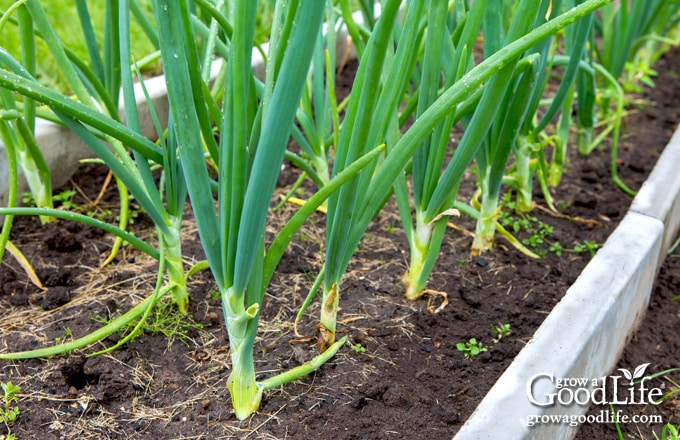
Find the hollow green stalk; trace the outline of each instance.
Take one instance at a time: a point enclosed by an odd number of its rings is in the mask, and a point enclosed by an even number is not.
[[[245,309],[243,301],[232,301],[240,296],[229,290],[222,295],[222,303],[229,340],[230,354],[232,365],[232,370],[227,381],[227,387],[231,396],[236,419],[243,420],[258,409],[261,402],[263,390],[262,386],[257,383],[254,363],[253,350],[259,316],[259,303],[254,303]]]
[[[53,346],[29,351],[9,353],[0,353],[0,360],[15,360],[40,358],[64,354],[76,350],[85,348],[94,344],[121,330],[132,323],[143,314],[151,305],[162,297],[150,296],[121,316],[112,320],[104,326],[80,338]],[[168,293],[165,290],[163,294]]]
[[[582,150],[578,150],[582,154],[587,154],[594,150],[603,140],[607,136],[611,133],[610,162],[610,167],[612,179],[617,186],[623,191],[630,195],[635,195],[635,191],[631,189],[622,181],[618,175],[618,166],[617,162],[618,150],[618,144],[620,133],[621,124],[625,110],[625,95],[622,87],[613,75],[603,66],[598,63],[593,63],[594,72],[607,84],[605,89],[611,96],[608,100],[613,100],[614,108],[606,127]]]
[[[531,211],[533,207],[533,190],[531,184],[535,169],[532,165],[532,159],[535,151],[542,148],[540,142],[533,139],[533,136],[520,136],[518,139],[515,154],[514,172],[516,179],[516,213],[527,213]]]
[[[102,230],[122,239],[137,249],[155,259],[159,259],[159,251],[133,234],[111,224],[86,215],[59,209],[28,207],[0,207],[0,216],[44,216],[57,218],[69,221],[73,221],[85,224]]]
[[[522,60],[513,74],[514,76],[500,104],[501,111],[493,125],[490,129],[484,144],[480,149],[476,157],[478,172],[478,182],[482,199],[479,218],[476,223],[475,235],[471,249],[471,255],[475,256],[490,249],[494,241],[497,220],[500,209],[499,204],[500,192],[507,162],[511,152],[517,140],[518,134],[530,109],[530,98],[536,87],[541,87],[539,67],[539,54],[532,54]]]
[[[494,242],[497,221],[500,210],[499,203],[500,193],[491,188],[492,184],[489,181],[490,177],[490,173],[478,183],[483,195],[479,213],[479,217],[476,223],[473,242],[470,252],[472,256],[476,256],[490,249]]]
[[[571,114],[574,98],[575,85],[572,89],[565,100],[563,106],[555,137],[553,154],[548,169],[547,183],[551,187],[557,187],[561,180],[563,174],[565,170],[567,153],[567,147],[569,140],[569,129],[571,126]],[[579,142],[590,134],[592,134],[586,127],[582,127],[579,123],[578,131],[579,135]]]
[[[441,218],[425,224],[421,213],[416,213],[416,224],[413,233],[412,242],[410,246],[410,261],[408,270],[402,278],[405,289],[405,297],[411,300],[415,300],[419,298],[424,294],[427,281],[434,266],[442,243],[447,226],[449,216],[446,215]],[[453,213],[453,209],[449,212]]]
[[[301,147],[303,158],[307,160],[315,171],[315,175],[322,185],[327,183],[330,179],[330,171],[329,160],[331,159],[332,149],[337,143],[337,132],[339,125],[338,105],[335,96],[336,54],[337,37],[335,27],[336,17],[332,2],[327,0],[326,14],[327,26],[324,32],[317,40],[312,61],[312,66],[307,84],[304,89],[300,107],[297,113],[297,120],[300,126],[300,130],[294,129],[293,134],[294,138]]]
[[[182,168],[175,151],[176,141],[171,129],[166,139],[163,135],[163,127],[152,105],[148,106],[164,153],[163,162],[163,176],[161,188],[156,185],[147,157],[137,152],[133,152],[137,172],[143,183],[145,189],[150,196],[165,223],[156,225],[159,236],[159,244],[167,261],[166,268],[172,298],[181,313],[189,313],[189,298],[182,258],[181,235],[181,228],[187,191]],[[127,125],[134,131],[140,133],[142,132],[137,109],[134,83],[131,69],[124,69],[120,72]],[[128,65],[131,59],[131,50],[129,37],[130,31],[130,0],[120,0],[118,17],[118,27],[121,35],[119,43],[116,47],[121,65]],[[141,72],[136,68],[137,76],[140,80],[141,88],[147,103],[151,101],[141,76]],[[171,117],[167,124],[172,128],[173,122]],[[165,195],[165,207],[161,199]]]
[[[7,204],[11,207],[16,206],[17,200],[17,184],[18,178],[17,165],[16,150],[12,141],[10,126],[0,112],[0,137],[5,143],[5,149],[7,160],[9,184],[8,185],[8,195]],[[2,261],[6,246],[9,240],[13,218],[11,215],[6,215],[3,222],[2,229],[0,233],[0,261]]]
[[[587,62],[591,70],[581,69],[579,72],[576,85],[577,93],[577,150],[582,154],[587,154],[587,150],[592,143],[593,139],[595,125],[597,121],[596,114],[597,98],[597,91],[596,78],[593,66],[592,54],[589,54]]]
[[[34,137],[36,110],[35,100],[24,99],[22,103],[22,114],[17,113],[10,123],[13,127],[9,137],[3,136],[3,142],[7,148],[16,148],[17,160],[32,196],[37,206],[51,208],[52,204],[51,183],[50,172],[39,147]],[[20,49],[22,64],[29,74],[34,75],[36,71],[36,53],[32,19],[25,7],[19,7],[17,11]],[[7,90],[2,90],[0,100],[4,109],[17,111],[18,106],[13,97]],[[48,222],[48,218],[41,217],[41,223]],[[7,145],[12,142],[12,146]]]
[[[189,295],[188,297],[186,278],[182,257],[181,236],[181,218],[171,217],[169,231],[164,234],[160,234],[159,239],[163,242],[159,244],[164,250],[166,261],[166,268],[168,276],[168,285],[170,288],[172,298],[181,313],[188,313],[189,309]]]
[[[498,234],[504,238],[514,247],[520,252],[528,257],[537,259],[541,257],[522,244],[522,242],[515,237],[497,221],[495,225],[496,231]],[[468,204],[458,201],[454,201],[453,207],[462,214],[466,215],[477,221],[479,220],[480,214],[478,210]]]

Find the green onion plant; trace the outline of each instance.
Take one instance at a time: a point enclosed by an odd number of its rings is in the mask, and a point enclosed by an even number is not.
[[[16,2],[3,14],[0,22],[13,24],[19,31],[19,52],[21,56],[21,66],[29,76],[35,77],[39,66],[46,64],[44,60],[37,61],[37,53],[46,58],[44,51],[38,51],[36,42],[40,41],[52,54],[53,64],[59,67],[52,74],[64,77],[69,89],[78,90],[81,98],[91,95],[87,102],[114,118],[118,118],[118,106],[120,83],[120,61],[117,53],[119,25],[116,18],[117,10],[108,1],[103,14],[104,39],[101,51],[98,45],[93,21],[86,1],[78,0],[74,6],[82,32],[85,53],[78,53],[65,45],[50,22],[42,6],[24,1]],[[34,100],[25,96],[18,101],[6,89],[3,93],[3,108],[9,110],[10,114],[20,111],[21,115],[16,121],[16,128],[2,139],[9,150],[8,155],[17,150],[16,157],[26,179],[33,199],[38,207],[52,208],[50,173],[34,136],[36,115],[59,123],[57,116],[36,105]],[[154,38],[152,27],[137,1],[133,0],[131,10],[153,44]],[[126,228],[128,207],[125,203],[121,206],[121,227]],[[10,207],[15,205],[15,179],[10,179]],[[113,259],[122,242],[118,239],[108,260]],[[122,201],[127,200],[127,190],[119,184]],[[11,217],[5,229],[7,235],[11,224]],[[17,52],[16,48],[8,47],[3,49]],[[70,60],[72,67],[66,67],[66,59]],[[41,216],[41,220],[46,221],[48,217]],[[20,138],[14,133],[21,133]]]
[[[591,14],[576,24],[565,29],[563,38],[559,35],[555,35],[552,40],[546,40],[531,50],[538,56],[538,76],[526,109],[527,115],[521,123],[518,137],[514,147],[514,163],[506,180],[516,192],[516,212],[527,213],[532,210],[534,177],[538,176],[541,188],[548,205],[552,207],[552,197],[547,187],[557,185],[561,177],[565,164],[569,130],[572,124],[571,116],[577,76],[588,66],[581,60],[585,56],[593,18]],[[547,13],[554,17],[583,2],[568,0],[551,2],[549,11],[542,11],[538,20],[544,20]],[[561,75],[559,87],[552,98],[545,101],[544,97],[547,84],[558,68],[565,68]],[[561,110],[562,114],[557,125],[556,134],[552,136],[546,135],[546,130]],[[554,146],[550,163],[547,162],[545,151],[550,144]],[[560,55],[555,52],[561,45],[565,53]],[[541,105],[547,105],[546,109],[541,109]]]
[[[377,146],[383,144],[389,127],[398,130],[397,109],[409,79],[422,35],[419,31],[425,5],[424,1],[409,2],[396,49],[392,49],[394,43],[393,32],[400,9],[400,1],[388,1],[383,3],[382,12],[368,41],[362,55],[340,131],[332,173],[336,176],[359,157]],[[335,342],[336,318],[340,295],[340,280],[369,222],[386,201],[392,187],[388,184],[374,204],[375,211],[363,213],[366,191],[377,170],[377,160],[344,186],[329,199],[326,232],[326,257],[321,301],[319,347],[324,350]]]
[[[615,78],[619,79],[626,71],[627,65],[629,66],[628,77],[637,77],[639,72],[629,71],[636,63],[644,73],[661,54],[665,45],[677,43],[672,39],[666,37],[677,31],[677,27],[680,21],[680,0],[651,0],[644,2],[640,2],[629,0],[622,0],[603,7],[598,15],[595,27],[596,33],[600,38],[595,40],[593,49],[597,59]],[[639,64],[645,59],[645,65]]]
[[[28,98],[22,102],[23,114],[18,112],[18,106],[10,92],[3,90],[1,100],[5,115],[3,119],[2,140],[8,155],[14,156],[22,171],[34,200],[37,206],[51,208],[52,206],[50,173],[41,151],[34,138],[36,113],[36,103]],[[35,75],[37,69],[35,39],[33,28],[33,19],[23,6],[16,9],[20,47],[21,63],[29,74]],[[10,188],[10,198],[15,199],[17,194],[12,194],[17,188]],[[6,22],[5,18],[9,18],[12,14],[8,11],[0,21]],[[10,200],[8,206],[16,205],[16,200]],[[10,179],[10,186],[16,183],[16,179]],[[40,218],[44,223],[48,218]],[[16,169],[10,172],[15,173]]]
[[[18,169],[21,168],[33,198],[39,207],[53,208],[52,199],[51,178],[49,168],[34,137],[36,106],[34,101],[28,99],[23,102],[24,114],[19,112],[13,95],[7,90],[0,90],[0,137],[6,153],[8,168],[8,183],[7,206],[12,207],[17,205],[18,199],[18,182],[19,176]],[[36,70],[35,41],[31,16],[18,4],[11,9],[16,10],[18,18],[14,22],[18,24],[21,58],[27,72],[34,75]],[[3,218],[2,232],[0,234],[0,260],[1,262],[9,240],[13,219],[12,215]],[[0,32],[7,21],[12,16],[12,11],[6,11],[0,18]],[[30,263],[20,256],[20,260],[30,268]],[[43,223],[48,221],[49,217],[40,217]],[[10,243],[10,251],[14,246]]]
[[[434,219],[426,219],[426,211],[436,188],[447,152],[452,126],[471,110],[470,106],[459,106],[433,130],[432,135],[420,145],[413,156],[410,175],[412,187],[414,214],[412,210],[406,180],[407,176],[404,172],[394,187],[400,214],[410,249],[410,264],[402,279],[406,289],[406,298],[415,299],[421,296],[442,242],[450,214],[454,213],[451,206],[457,188],[452,188],[447,197],[446,205]],[[420,118],[436,100],[442,86],[449,87],[464,76],[473,65],[473,48],[488,1],[479,1],[472,4],[464,17],[456,16],[457,28],[449,29],[450,15],[446,4],[441,2],[431,2],[427,17],[427,33],[421,62],[417,106],[414,119]],[[472,102],[476,104],[479,98],[473,95]],[[455,42],[451,35],[459,36]],[[415,216],[415,226],[412,220]]]
[[[532,102],[531,98],[538,95],[537,91],[541,86],[540,76],[542,69],[539,53],[530,53],[516,66],[513,75],[509,77],[505,90],[500,91],[501,100],[495,104],[499,109],[495,116],[489,115],[490,123],[475,158],[478,176],[479,193],[482,199],[479,205],[479,217],[476,223],[475,235],[471,249],[471,254],[476,255],[489,249],[494,239],[499,208],[500,190],[509,156],[518,139],[520,128],[527,116],[531,117],[530,110]],[[487,9],[484,22],[484,48],[486,58],[510,42],[506,39],[511,37],[511,28],[504,32],[498,5],[491,4]],[[532,11],[534,17],[538,16],[542,22],[550,2],[542,2],[537,10]],[[476,126],[466,127],[466,130],[474,130]],[[533,17],[534,23],[526,24],[533,27],[537,20]],[[517,10],[514,14],[519,14],[523,11]],[[508,33],[507,37],[503,34]]]

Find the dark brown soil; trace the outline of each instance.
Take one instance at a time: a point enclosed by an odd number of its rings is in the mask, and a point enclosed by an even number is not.
[[[550,251],[541,261],[530,260],[500,239],[492,252],[475,259],[469,258],[471,220],[462,218],[448,234],[428,288],[448,293],[450,303],[438,314],[429,313],[427,299],[413,303],[405,299],[399,280],[406,267],[408,250],[395,207],[391,202],[372,224],[343,282],[339,332],[350,337],[347,345],[315,374],[266,394],[260,411],[242,423],[235,419],[225,384],[230,368],[228,343],[218,299],[213,296],[214,285],[208,272],[200,272],[190,279],[191,315],[180,318],[169,305],[151,320],[155,327],[109,355],[87,358],[92,349],[48,359],[0,363],[0,381],[21,385],[19,405],[21,415],[11,427],[18,439],[210,439],[227,438],[450,439],[586,265],[590,255],[568,251],[584,241],[602,244],[627,210],[632,198],[619,191],[608,176],[609,151],[598,151],[585,158],[572,154],[565,179],[554,195],[564,217],[553,217],[537,207],[531,215],[554,228],[542,249],[558,241],[564,250],[561,258]],[[41,226],[36,218],[16,218],[12,239],[36,268],[46,290],[35,288],[13,258],[7,255],[0,270],[2,351],[26,350],[77,338],[99,327],[101,320],[122,313],[151,293],[155,279],[155,261],[126,247],[111,265],[99,269],[114,242],[110,236],[92,228],[65,222]],[[323,214],[316,214],[288,249],[269,289],[255,350],[256,366],[262,377],[296,366],[316,353],[314,341],[294,345],[293,320],[322,262]],[[633,188],[639,188],[680,120],[680,53],[675,51],[659,63],[657,87],[641,95],[627,116],[619,160],[621,178]],[[648,319],[620,364],[627,368],[651,361],[650,372],[679,366],[678,303],[669,301],[677,293],[680,276],[678,258],[669,258],[655,289]],[[67,187],[79,191],[72,201],[79,206],[88,205],[100,192],[106,170],[86,165]],[[187,217],[183,239],[187,265],[203,258],[192,221]],[[455,344],[475,337],[489,350],[466,360]],[[109,188],[99,205],[86,207],[104,215],[116,211],[116,189]],[[314,303],[300,325],[301,335],[312,334],[318,315],[318,303]],[[132,227],[138,235],[153,241],[149,221],[140,213]],[[677,398],[653,409],[668,421],[679,412]],[[288,206],[271,215],[272,232],[281,226],[296,208]],[[511,334],[494,344],[494,325],[511,324]],[[582,438],[615,438],[609,426],[604,431],[583,431]],[[297,171],[288,167],[282,183],[294,181]],[[99,343],[96,348],[113,345],[120,334]],[[651,438],[651,428],[639,427],[645,438]],[[631,434],[638,435],[637,428],[629,426]]]

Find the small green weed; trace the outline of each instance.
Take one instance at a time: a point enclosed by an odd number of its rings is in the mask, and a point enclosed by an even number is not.
[[[351,348],[357,353],[363,353],[367,350],[366,349],[362,344],[358,343],[351,346]]]
[[[113,217],[113,212],[111,209],[107,208],[95,208],[97,209],[92,209],[87,212],[86,214],[87,216],[95,218],[99,220],[104,221],[109,218]],[[120,221],[120,218],[116,218],[117,221]]]
[[[591,242],[585,239],[584,242],[576,245],[574,247],[571,251],[578,254],[588,253],[592,258],[595,254],[601,245]]]
[[[73,196],[75,196],[76,192],[75,190],[66,190],[52,196],[52,198],[55,203],[55,206],[60,205],[65,209],[70,210],[77,205],[72,201]]]
[[[675,426],[668,422],[662,429],[661,433],[661,437],[658,437],[654,432],[654,436],[656,440],[680,440],[680,426]]]
[[[149,316],[146,322],[142,324],[140,331],[131,338],[130,342],[132,342],[139,336],[144,333],[151,334],[161,334],[168,338],[168,347],[170,347],[176,338],[189,347],[191,338],[189,334],[191,329],[203,329],[204,325],[193,320],[189,315],[185,315],[181,313],[174,307],[174,303],[169,300],[161,300],[157,305],[155,310]],[[138,323],[133,321],[125,327],[126,333],[132,331]],[[98,315],[93,320],[106,324],[110,319],[104,318]]]
[[[72,338],[73,334],[71,329],[67,327],[63,327],[63,337],[55,337],[55,342],[58,344],[62,344],[66,342],[69,338]]]
[[[511,325],[508,323],[504,324],[499,324],[498,326],[494,326],[493,331],[496,334],[496,338],[493,339],[494,344],[498,344],[501,340],[502,338],[506,337],[511,334]]]
[[[0,418],[7,428],[8,433],[6,436],[6,440],[15,440],[16,438],[11,432],[10,425],[14,423],[18,418],[20,414],[19,407],[14,405],[18,400],[17,393],[21,391],[21,387],[14,385],[10,380],[6,383],[0,382],[0,386],[3,391],[3,402],[2,411],[0,411]]]
[[[396,232],[396,227],[392,224],[387,224],[385,227],[385,231],[390,234],[392,234]]]
[[[554,241],[553,235],[554,231],[552,226],[538,219],[537,217],[526,214],[515,214],[516,203],[512,198],[512,194],[508,191],[501,200],[501,205],[503,208],[500,212],[498,218],[499,223],[514,234],[522,236],[521,242],[541,257],[545,257],[550,252],[554,252],[558,257],[562,255],[563,248],[559,241]]]
[[[97,205],[90,205],[82,207],[81,211],[88,210],[84,213],[88,216],[103,221],[112,221],[114,218],[116,223],[120,223],[121,219],[121,215],[116,215],[112,209]],[[127,223],[130,225],[134,224],[142,213],[142,210],[140,206],[134,203],[130,203],[127,218]]]
[[[68,210],[72,209],[76,204],[72,201],[72,197],[76,195],[76,190],[65,190],[61,192],[52,196],[52,200],[55,207],[59,207],[60,206]],[[22,202],[25,206],[32,207],[36,206],[35,200],[33,196],[30,192],[26,192],[22,194]]]
[[[559,242],[553,242],[548,249],[551,252],[555,253],[558,257],[563,255],[562,254],[563,248]]]
[[[463,353],[465,358],[467,359],[488,351],[481,341],[477,341],[476,338],[472,338],[467,342],[461,342],[457,343],[456,348]]]

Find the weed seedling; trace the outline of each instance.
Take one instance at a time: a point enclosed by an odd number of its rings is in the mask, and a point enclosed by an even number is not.
[[[70,338],[72,338],[73,334],[71,329],[67,327],[63,327],[63,337],[55,337],[55,342],[58,344],[64,343]]]
[[[575,253],[580,254],[588,252],[591,258],[593,257],[599,247],[599,244],[595,243],[585,240],[584,242],[575,246],[571,251]]]
[[[142,334],[160,334],[168,338],[168,349],[176,339],[190,347],[191,337],[189,333],[192,329],[202,330],[204,326],[174,309],[169,301],[160,301],[157,306],[156,310],[136,329],[137,323],[132,322],[127,325],[125,329],[127,334],[134,331],[134,335],[129,340],[133,341]],[[104,324],[108,324],[111,319],[97,315],[93,319]]]
[[[661,433],[661,437],[658,437],[654,432],[654,436],[656,440],[680,440],[680,426],[677,427],[668,422],[662,429]]]
[[[551,252],[555,253],[558,257],[561,257],[562,255],[562,247],[560,243],[559,242],[555,242],[551,244],[548,250]]]
[[[498,215],[498,222],[505,228],[512,231],[515,234],[519,234],[525,237],[521,240],[522,244],[526,246],[541,257],[545,257],[549,252],[554,252],[558,257],[562,255],[563,248],[559,241],[553,241],[553,227],[534,216],[520,213],[515,213],[516,202],[511,197],[511,193],[506,193],[502,199],[501,202],[503,208]]]
[[[461,342],[457,343],[456,347],[459,351],[463,352],[465,358],[467,359],[474,356],[487,351],[487,348],[484,347],[482,342],[475,339],[477,338],[472,338],[467,342]]]
[[[60,206],[68,210],[76,206],[72,199],[76,194],[76,190],[65,190],[61,192],[52,196],[52,201],[55,206]],[[24,205],[33,207],[37,206],[35,200],[33,196],[30,192],[26,192],[22,194],[22,201]]]
[[[14,406],[14,403],[19,400],[16,394],[21,391],[21,387],[14,385],[10,380],[6,383],[0,383],[3,391],[3,403],[2,410],[0,413],[0,418],[7,428],[8,433],[5,438],[8,440],[15,440],[16,438],[11,432],[10,425],[15,422],[20,414],[19,406]]]
[[[359,343],[355,344],[350,347],[357,353],[364,353],[366,350],[366,348]]]
[[[501,340],[503,338],[511,334],[510,323],[505,323],[507,324],[498,324],[500,325],[494,327],[493,329],[495,334],[497,335],[495,339],[493,339],[494,344],[498,344]]]
[[[53,196],[53,201],[60,204],[65,209],[69,210],[76,206],[72,199],[76,192],[75,190],[65,190]]]

